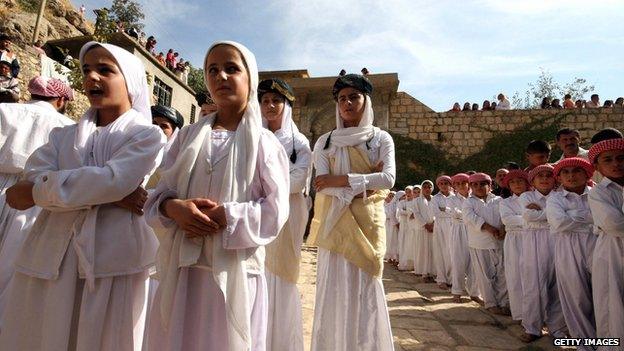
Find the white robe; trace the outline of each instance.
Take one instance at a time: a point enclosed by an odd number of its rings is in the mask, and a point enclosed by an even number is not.
[[[451,226],[452,222],[451,213],[451,209],[448,203],[448,196],[443,195],[441,192],[432,197],[429,207],[435,220],[433,237],[434,245],[433,243],[435,261],[436,281],[439,284],[451,284],[451,267],[450,246]]]
[[[287,281],[267,269],[265,273],[266,275],[269,299],[268,304],[267,349],[276,351],[288,349],[294,351],[303,350],[304,345],[303,338],[303,332],[302,309],[299,292],[296,284]],[[295,237],[294,250],[299,260],[291,264],[300,264],[301,248],[309,213],[308,200],[304,193],[307,189],[310,179],[312,156],[308,141],[303,134],[298,133],[293,135],[295,139],[295,147],[297,158],[295,165],[290,162],[290,194],[289,201],[290,205],[289,218],[284,226],[289,226],[290,232]],[[292,150],[284,149],[289,154]]]
[[[524,220],[522,217],[522,209],[519,202],[519,197],[515,194],[510,197],[501,200],[500,205],[500,213],[502,222],[505,226],[506,234],[504,242],[504,266],[511,313],[514,320],[522,320],[522,305],[523,293],[520,267],[522,259],[522,245]]]
[[[589,204],[597,231],[598,237],[593,255],[592,270],[592,277],[593,299],[597,331],[597,337],[614,337],[624,341],[624,279],[621,279],[624,275],[624,194],[622,186],[605,177],[589,193]]]
[[[528,334],[541,335],[542,326],[547,325],[551,335],[558,337],[562,335],[565,324],[558,295],[554,261],[555,249],[555,237],[551,234],[546,214],[547,197],[535,190],[534,190],[523,193],[519,199],[522,210],[522,216],[525,221],[522,244],[521,276],[523,287],[522,325]],[[538,204],[542,210],[532,210],[525,207],[532,203]]]
[[[143,333],[145,289],[148,270],[154,263],[157,242],[155,236],[142,217],[112,204],[134,191],[144,178],[156,168],[160,161],[160,150],[164,144],[162,132],[155,126],[134,126],[122,133],[112,134],[108,147],[112,156],[103,167],[96,167],[92,152],[85,166],[78,166],[73,153],[77,124],[54,130],[50,135],[49,142],[33,153],[25,166],[25,178],[34,182],[33,195],[35,202],[42,210],[24,243],[16,261],[16,273],[10,288],[0,340],[0,344],[14,350],[51,350],[68,349],[87,350],[113,349],[118,350],[138,350],[141,346]],[[80,225],[80,217],[97,208],[97,224],[94,231],[95,247],[91,260],[94,276],[94,287],[90,289],[84,278],[88,268],[77,260],[76,227]],[[92,134],[93,145],[105,129],[114,129],[120,118]],[[139,115],[136,111],[131,110],[125,116]]]
[[[471,261],[478,284],[479,290],[482,295],[485,308],[496,307],[508,307],[508,300],[503,259],[503,243],[488,232],[481,229],[483,224],[487,223],[497,228],[502,228],[502,223],[500,218],[499,203],[501,198],[489,193],[485,201],[471,194],[462,204],[462,214],[468,233]]]
[[[452,287],[450,292],[454,295],[461,295],[465,292],[472,297],[477,297],[479,294],[474,272],[470,259],[470,252],[468,242],[468,233],[465,225],[463,221],[461,209],[464,201],[467,200],[460,193],[450,196],[448,201],[451,208],[452,220],[450,242],[451,276],[451,281]]]
[[[373,277],[348,261],[341,255],[319,248],[316,298],[311,350],[316,351],[378,350],[380,351],[393,350],[393,339],[382,280],[378,277]],[[350,190],[355,195],[367,190],[388,189],[393,186],[395,175],[394,142],[386,131],[382,131],[367,143],[363,143],[355,147],[367,152],[371,164],[377,164],[380,160],[384,163],[382,172],[365,175],[349,174]],[[326,134],[318,139],[314,149],[314,163],[317,174],[330,174],[329,152],[323,149],[328,134]],[[333,194],[331,188],[321,191]],[[365,184],[365,188],[355,185]]]
[[[559,296],[564,317],[570,336],[574,338],[596,338],[596,331],[591,284],[591,266],[594,249],[597,237],[593,232],[593,221],[589,207],[588,200],[589,187],[580,195],[569,192],[564,189],[549,196],[547,200],[547,216],[552,232],[556,236],[555,243],[555,266]]]
[[[385,258],[387,260],[397,260],[399,255],[398,254],[399,245],[398,242],[398,227],[397,229],[398,222],[396,216],[396,207],[397,201],[392,201],[389,203],[384,204],[384,208],[386,216],[386,225],[385,223],[387,243],[386,244],[387,248]]]
[[[423,225],[435,222],[429,207],[429,202],[425,197],[421,196],[416,198],[413,205],[414,220],[415,224],[414,229],[415,236],[413,253],[414,257],[414,261],[415,269],[413,273],[426,276],[435,274],[435,260],[433,248],[433,233],[427,231]]]
[[[14,271],[13,266],[22,243],[35,220],[40,208],[36,206],[24,211],[17,211],[6,204],[5,191],[20,179],[27,159],[37,148],[47,143],[50,133],[54,128],[74,124],[72,120],[57,112],[50,103],[43,101],[33,101],[28,103],[16,104],[0,104],[0,317],[4,307],[8,285]]]
[[[400,243],[399,246],[399,253],[398,255],[399,259],[398,270],[414,270],[413,247],[414,237],[409,217],[412,215],[411,205],[411,201],[401,200],[397,206],[397,217],[399,217],[399,230],[398,239]]]
[[[268,244],[278,235],[283,223],[279,223],[280,212],[288,213],[288,159],[277,138],[269,131],[263,129],[260,135],[255,175],[251,184],[252,201],[241,203],[233,202],[224,204],[228,226],[221,232],[209,237],[203,242],[202,253],[198,263],[188,266],[178,266],[173,301],[164,301],[172,304],[172,311],[164,321],[161,305],[163,301],[163,283],[157,289],[149,318],[149,329],[147,333],[147,343],[149,351],[166,350],[227,350],[229,346],[224,297],[212,274],[212,245],[222,245],[227,249],[254,248]],[[224,156],[228,154],[228,142],[236,132],[212,130],[212,159],[208,160],[208,150],[205,142],[199,153],[197,160],[206,160],[210,162],[196,162],[190,175],[189,198],[206,193],[208,198],[215,199],[219,196],[226,164]],[[266,350],[266,342],[268,311],[268,291],[263,267],[259,271],[247,270],[247,285],[250,310],[252,350]],[[170,189],[162,180],[146,204],[146,216],[151,226],[157,229],[176,226],[174,221],[161,215],[158,207],[168,197],[177,197],[177,189]],[[193,128],[201,127],[200,123],[183,128],[169,151],[168,158],[173,161],[181,151],[179,146],[185,144],[187,136],[193,135]],[[179,252],[174,245],[172,252],[159,252],[159,256],[166,255],[174,265],[179,261]],[[208,184],[198,180],[205,176],[199,172],[212,172]]]

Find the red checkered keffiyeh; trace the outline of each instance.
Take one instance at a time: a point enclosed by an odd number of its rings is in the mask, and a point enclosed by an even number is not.
[[[545,165],[540,165],[536,167],[529,172],[528,179],[531,184],[533,180],[540,172],[545,171],[550,171],[554,173],[554,168],[552,165],[548,164],[543,164]]]
[[[508,189],[509,187],[509,183],[512,179],[519,178],[524,179],[528,184],[529,182],[529,175],[526,171],[518,169],[513,169],[515,170],[511,170],[507,173],[503,179],[502,184],[503,187]]]
[[[589,149],[588,155],[589,163],[594,164],[596,159],[600,153],[607,151],[614,150],[624,150],[624,139],[619,138],[617,139],[613,139],[605,140],[595,144]]]
[[[486,181],[490,183],[491,185],[492,181],[492,180],[490,176],[484,173],[476,173],[474,174],[469,176],[469,183],[472,183]]]
[[[469,180],[469,175],[465,173],[458,173],[451,178],[453,184],[454,183],[465,181],[468,182]]]
[[[31,94],[44,97],[64,97],[69,100],[73,100],[74,96],[73,91],[67,84],[56,78],[52,78],[39,76],[30,80],[28,84],[28,89]]]
[[[443,176],[439,176],[436,180],[436,185],[438,185],[441,181],[445,180],[449,182],[450,183],[452,182],[452,178],[450,176],[446,175],[441,175]]]
[[[555,166],[553,172],[555,177],[559,175],[560,171],[564,168],[569,167],[580,167],[584,169],[589,179],[592,177],[594,172],[594,168],[590,162],[582,158],[576,157],[566,158],[558,162]]]

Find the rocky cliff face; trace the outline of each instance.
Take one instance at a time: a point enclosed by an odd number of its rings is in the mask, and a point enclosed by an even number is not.
[[[37,14],[32,12],[34,6],[28,6],[34,3],[36,9],[38,1],[26,0],[0,0],[0,32],[8,34],[14,38],[13,49],[16,53],[20,62],[21,70],[19,77],[21,93],[19,101],[28,101],[30,97],[26,87],[28,82],[31,78],[40,74],[40,57],[31,44]],[[40,26],[38,39],[45,43],[50,40],[93,34],[93,24],[83,19],[79,12],[66,0],[48,0],[45,12]],[[79,92],[67,112],[68,116],[74,119],[78,119],[88,107],[88,99]]]

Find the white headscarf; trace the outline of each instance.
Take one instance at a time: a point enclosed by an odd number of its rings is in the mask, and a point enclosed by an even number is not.
[[[100,134],[91,147],[90,141],[97,128],[97,109],[89,108],[79,121],[77,126],[74,144],[75,157],[80,165],[85,166],[95,162],[95,166],[102,167],[113,155],[112,145],[118,136],[124,134],[130,127],[138,125],[151,126],[152,120],[148,97],[149,91],[146,78],[144,65],[137,57],[124,49],[110,44],[105,44],[92,41],[84,45],[80,52],[80,66],[84,65],[84,57],[87,51],[94,46],[99,45],[108,51],[114,58],[124,77],[132,108],[103,128]],[[95,206],[84,212],[84,220],[81,225],[78,220],[75,224],[81,226],[76,232],[73,244],[77,254],[80,268],[85,275],[87,286],[91,291],[94,287],[95,229],[99,206]],[[136,179],[136,186],[140,185],[145,179]],[[92,161],[88,159],[92,151]]]
[[[294,135],[300,133],[296,125],[292,119],[292,108],[288,102],[285,101],[281,116],[281,121],[282,121],[280,129],[275,132],[274,134],[278,139],[284,148],[289,157],[295,148],[296,150],[296,145],[294,145]],[[263,116],[262,120],[262,124],[264,128],[268,128],[268,123],[267,119]]]

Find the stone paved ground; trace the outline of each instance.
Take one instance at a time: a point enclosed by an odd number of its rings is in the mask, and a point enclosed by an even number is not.
[[[386,264],[383,279],[395,343],[396,351],[419,350],[447,350],[470,351],[505,350],[560,350],[552,346],[552,338],[544,337],[529,345],[520,341],[519,336],[522,332],[522,328],[507,317],[496,316],[487,312],[475,302],[468,302],[461,304],[452,303],[450,293],[439,289],[435,284],[423,284],[414,274],[397,271],[395,267]],[[304,247],[302,255],[302,267],[299,288],[302,295],[305,348],[309,351],[313,316],[316,268],[316,248]]]

